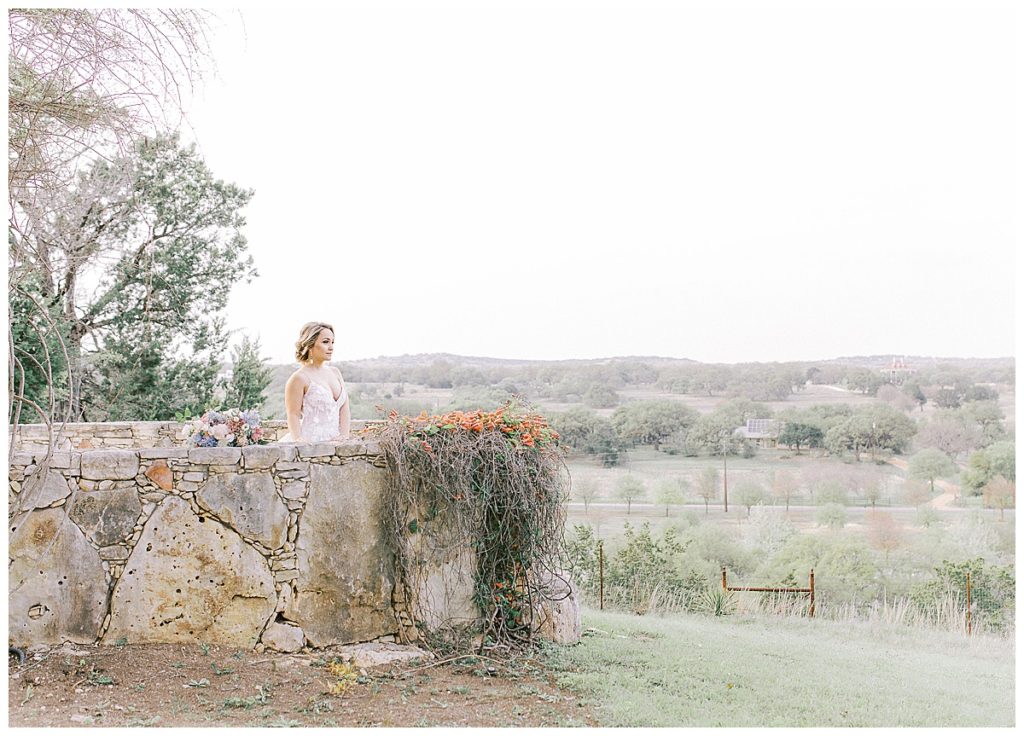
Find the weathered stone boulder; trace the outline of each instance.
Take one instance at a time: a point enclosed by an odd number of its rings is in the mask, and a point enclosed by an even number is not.
[[[262,638],[262,643],[268,648],[276,651],[289,653],[300,651],[305,643],[302,629],[292,625],[274,622],[270,624],[264,632]]]
[[[247,470],[256,469],[268,469],[279,460],[290,461],[295,458],[295,446],[271,444],[269,445],[251,445],[240,449],[243,465]]]
[[[578,590],[567,574],[546,575],[546,586],[549,592],[549,599],[541,602],[536,611],[539,621],[538,635],[542,638],[558,644],[572,644],[578,642],[582,635],[582,624]]]
[[[111,622],[103,641],[111,643],[124,636],[132,643],[153,642],[189,642],[204,641],[244,647],[254,646],[276,606],[274,582],[265,559],[232,530],[214,520],[198,518],[183,500],[170,496],[151,517],[114,590],[111,605]]]
[[[298,577],[293,582],[296,594],[284,612],[285,617],[301,626],[311,646],[320,647],[370,640],[399,631],[392,603],[393,573],[382,524],[384,473],[362,462],[338,466],[315,464],[310,467],[309,492],[296,543]]]
[[[97,546],[108,546],[131,537],[135,526],[142,512],[142,506],[137,493],[132,487],[101,491],[79,492],[68,506],[70,517]]]
[[[272,475],[268,472],[240,474],[219,474],[210,479],[197,493],[196,500],[199,505],[245,537],[258,541],[269,549],[281,548],[286,539],[289,514],[287,508],[278,497]]]
[[[418,660],[429,660],[434,658],[433,654],[415,646],[381,642],[369,642],[339,647],[337,651],[340,658],[350,661],[352,665],[358,668],[370,668],[394,665],[398,663],[409,663]]]
[[[83,534],[67,517],[63,508],[33,511],[16,517],[10,522],[9,557],[12,561],[9,567],[9,640],[16,644],[58,643],[68,640],[78,643],[90,643],[96,640],[107,609],[108,587],[98,552],[91,547]]]
[[[70,485],[64,475],[54,469],[44,473],[37,473],[25,481],[22,491],[22,508],[44,508],[70,495],[71,491]]]
[[[102,450],[82,453],[81,466],[82,477],[88,480],[125,480],[134,478],[139,472],[139,457],[135,451],[125,450]]]
[[[202,448],[191,448],[188,452],[188,458],[191,463],[202,464],[229,465],[238,463],[241,458],[241,448],[233,447],[216,447]]]
[[[428,629],[438,629],[463,626],[480,619],[480,611],[474,600],[474,588],[475,556],[467,543],[451,547],[435,546],[428,533],[419,539],[413,538],[414,549],[409,584],[416,602],[415,612],[421,624]]]

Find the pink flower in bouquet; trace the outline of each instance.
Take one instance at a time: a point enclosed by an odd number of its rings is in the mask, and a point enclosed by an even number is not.
[[[211,427],[210,432],[213,437],[219,441],[226,439],[229,433],[229,430],[227,426],[223,424],[218,424]]]

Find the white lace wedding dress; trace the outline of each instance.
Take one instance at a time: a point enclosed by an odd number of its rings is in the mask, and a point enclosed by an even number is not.
[[[303,442],[322,442],[331,440],[339,435],[339,412],[348,399],[346,387],[342,385],[341,393],[336,400],[330,389],[312,380],[304,396],[300,420],[301,434]],[[284,442],[294,442],[289,432],[279,441]]]

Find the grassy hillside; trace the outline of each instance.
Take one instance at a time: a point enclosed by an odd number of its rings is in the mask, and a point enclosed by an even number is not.
[[[604,726],[862,726],[1012,726],[1014,722],[1014,658],[1012,638],[966,637],[929,630],[884,625],[783,618],[682,616],[658,617],[584,610],[584,626],[594,629],[578,645],[557,650],[553,656],[560,683],[582,693]]]

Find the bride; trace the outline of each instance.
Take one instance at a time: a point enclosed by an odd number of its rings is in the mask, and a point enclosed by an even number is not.
[[[340,370],[329,365],[333,353],[334,331],[331,325],[320,322],[309,322],[302,327],[296,346],[296,358],[303,365],[289,377],[285,387],[285,406],[289,433],[281,438],[280,442],[320,442],[349,438],[351,415],[347,392]]]

